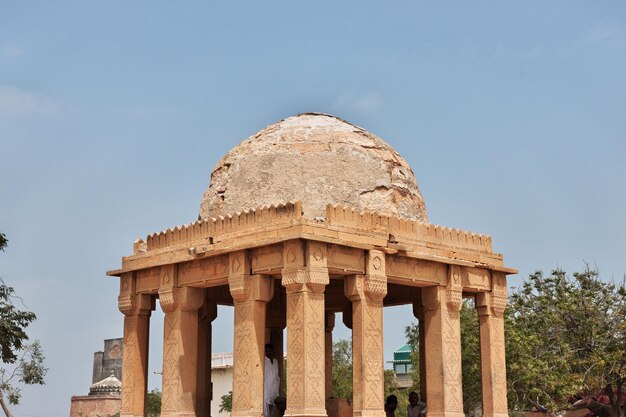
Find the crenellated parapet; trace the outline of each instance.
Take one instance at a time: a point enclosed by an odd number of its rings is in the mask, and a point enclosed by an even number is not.
[[[349,207],[328,205],[327,209],[326,222],[331,226],[338,226],[352,228],[358,231],[369,232],[388,233],[392,240],[406,242],[418,242],[471,250],[490,254],[492,250],[492,240],[490,236],[432,224],[415,221],[407,220],[374,212],[361,212]]]
[[[302,217],[302,202],[294,202],[247,210],[223,217],[199,220],[194,223],[177,227],[149,235],[146,244],[146,251],[158,249],[190,242],[210,240],[233,233],[248,231],[257,228],[261,228],[270,224],[274,225],[288,223]]]
[[[361,232],[388,235],[392,242],[412,242],[444,246],[491,254],[492,241],[490,236],[428,223],[413,221],[374,212],[363,212],[347,206],[327,205],[326,218],[315,218],[313,224],[346,228]],[[134,243],[134,254],[139,254],[158,249],[196,242],[212,242],[230,234],[246,232],[271,226],[290,224],[300,221],[305,224],[302,208],[300,201],[247,210],[215,219],[204,219],[188,225],[179,226],[149,235],[146,241],[139,240]]]
[[[328,205],[325,216],[308,218],[300,201],[247,210],[217,219],[207,219],[149,235],[146,240],[134,241],[132,256],[123,257],[121,269],[108,272],[117,276],[127,272],[142,271],[140,276],[156,274],[152,268],[183,262],[180,270],[188,280],[214,285],[226,282],[226,255],[234,251],[250,250],[254,273],[278,274],[284,265],[282,246],[287,241],[300,239],[328,243],[328,267],[331,273],[343,275],[350,273],[364,274],[363,250],[382,250],[386,255],[400,254],[389,261],[388,269],[390,276],[400,278],[425,275],[438,280],[439,274],[422,273],[423,265],[419,260],[437,263],[448,262],[467,267],[482,268],[472,270],[462,275],[463,284],[481,291],[488,279],[486,270],[495,270],[508,273],[515,272],[504,266],[502,254],[492,252],[491,236],[409,220],[374,212],[361,212],[351,207]],[[143,289],[143,284],[155,280],[147,277],[140,280]]]

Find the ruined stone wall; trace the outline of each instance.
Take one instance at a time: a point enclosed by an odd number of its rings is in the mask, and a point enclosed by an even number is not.
[[[96,383],[112,375],[113,374],[117,379],[122,380],[122,353],[123,339],[121,338],[104,340],[104,351],[99,351],[94,353],[94,358],[92,383]]]

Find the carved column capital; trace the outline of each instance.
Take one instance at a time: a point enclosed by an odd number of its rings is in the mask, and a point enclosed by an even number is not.
[[[479,315],[482,316],[494,315],[496,317],[503,317],[506,306],[507,300],[506,279],[504,274],[494,272],[492,276],[492,290],[488,293],[480,293],[476,295],[476,308]]]
[[[229,289],[232,297],[235,302],[255,301],[263,301],[268,302],[273,297],[273,280],[268,276],[251,274],[251,263],[248,254],[244,251],[239,251],[229,254],[229,275],[228,279]]]
[[[282,270],[282,285],[286,288],[288,293],[297,292],[307,290],[316,293],[323,293],[326,285],[329,283],[329,274],[327,264],[327,248],[323,242],[295,240],[286,242],[283,247],[284,257],[284,266]]]
[[[175,287],[173,288],[163,288],[159,289],[159,299],[162,310],[166,313],[171,313],[178,310],[183,311],[196,311],[204,304],[204,290],[202,289],[189,287]]]
[[[148,294],[135,294],[133,295],[120,295],[118,298],[118,308],[125,316],[140,315],[150,315],[152,310],[154,310],[155,306],[154,300],[152,296]]]
[[[231,275],[229,278],[229,286],[232,298],[235,302],[256,301],[260,301],[269,302],[272,298],[274,290],[274,283],[270,276],[262,275]]]
[[[138,315],[150,315],[151,310],[155,309],[153,297],[147,294],[137,294],[136,289],[136,276],[135,272],[122,274],[120,281],[120,290],[118,298],[118,308],[125,316]]]
[[[387,279],[385,265],[385,255],[380,251],[374,250],[370,250],[367,256],[366,271],[366,275],[355,275],[346,277],[344,281],[344,293],[350,300],[355,301],[366,297],[374,301],[382,301],[387,293]]]
[[[478,293],[476,296],[476,309],[479,316],[488,316],[492,315],[496,317],[503,317],[504,312],[506,305],[506,297],[493,293]]]
[[[500,272],[492,272],[492,282],[491,303],[492,311],[495,315],[499,317],[503,316],[504,311],[506,307],[507,298],[506,277],[504,273]]]
[[[323,293],[325,287],[329,282],[329,273],[327,267],[310,266],[283,268],[282,273],[282,285],[286,288],[288,293],[301,291],[307,289],[316,293]]]
[[[462,288],[461,267],[457,265],[448,265],[448,284],[446,290],[446,300],[447,306],[450,310],[455,311],[460,311],[462,304]]]
[[[367,295],[373,300],[381,302],[387,293],[387,284],[386,261],[385,255],[382,251],[376,250],[371,250],[367,252],[366,265],[366,276],[364,290]]]

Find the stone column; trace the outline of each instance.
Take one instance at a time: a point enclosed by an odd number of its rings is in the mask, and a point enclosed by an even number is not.
[[[234,364],[232,411],[232,417],[259,417],[263,415],[264,377],[264,355],[266,312],[266,305],[273,293],[273,281],[269,276],[251,275],[250,261],[245,251],[238,251],[230,254],[229,288],[234,302]]]
[[[281,293],[281,286],[274,283],[274,295],[271,300],[267,305],[266,328],[266,340],[274,346],[274,351],[275,357],[278,361],[278,365],[280,378],[280,385],[279,394],[284,397],[284,353],[283,332],[286,325],[285,297]]]
[[[134,273],[122,274],[121,280],[120,295],[118,299],[118,308],[124,315],[123,354],[122,377],[123,382],[121,397],[121,407],[120,416],[125,417],[134,417],[145,416],[146,410],[149,340],[149,319],[154,306],[154,300],[151,295],[139,294],[135,292],[136,279]]]
[[[462,379],[461,356],[460,323],[460,310],[462,303],[462,292],[460,270],[458,266],[449,265],[448,286],[438,286],[426,287],[422,289],[422,304],[424,308],[425,352],[426,384],[426,396],[428,400],[428,417],[463,417]]]
[[[345,278],[345,294],[352,302],[352,337],[353,369],[353,417],[384,417],[384,369],[383,346],[383,299],[387,292],[387,279],[385,269],[385,254],[379,251],[370,250],[367,258],[366,275],[356,275]]]
[[[198,389],[199,341],[199,309],[204,303],[204,290],[190,287],[178,287],[177,269],[175,265],[161,267],[161,286],[159,290],[160,305],[165,314],[164,321],[163,365],[162,384],[162,417],[197,417],[198,407],[198,397],[203,397],[205,393],[200,393]]]
[[[326,312],[325,315],[325,395],[326,399],[332,397],[332,375],[333,359],[332,355],[333,349],[333,342],[332,333],[334,328],[335,322],[335,312]]]
[[[211,369],[212,343],[212,322],[217,316],[217,306],[216,302],[207,300],[199,311],[198,348],[198,362],[197,385],[198,398],[197,399],[197,417],[210,417],[212,394]]]
[[[418,354],[419,358],[419,376],[420,380],[419,387],[419,395],[421,401],[427,402],[427,391],[426,387],[427,383],[426,376],[425,351],[426,338],[425,337],[425,331],[424,310],[421,299],[421,298],[413,303],[413,311],[414,315],[418,320],[419,342],[419,350]]]
[[[479,317],[481,368],[482,399],[483,417],[508,417],[506,378],[504,325],[504,312],[506,304],[506,278],[503,273],[492,272],[492,293],[479,293],[476,297],[476,305]]]
[[[282,273],[282,283],[287,291],[287,395],[287,408],[285,416],[311,417],[316,416],[326,416],[325,403],[325,382],[324,321],[325,317],[324,290],[329,281],[326,246],[321,242],[294,240],[284,243],[284,267]]]

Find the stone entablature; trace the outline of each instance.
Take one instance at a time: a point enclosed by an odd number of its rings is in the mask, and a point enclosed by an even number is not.
[[[178,264],[179,284],[200,287],[211,287],[228,284],[228,252],[251,248],[251,272],[278,276],[283,268],[282,242],[299,239],[319,241],[327,243],[329,272],[333,275],[365,274],[365,249],[381,249],[386,255],[388,282],[412,286],[445,285],[447,277],[447,265],[459,265],[463,291],[472,292],[491,291],[491,272],[508,274],[517,272],[504,266],[502,255],[491,251],[491,237],[485,235],[392,217],[375,213],[360,213],[345,207],[328,206],[325,218],[309,219],[302,216],[301,202],[297,202],[251,210],[218,219],[203,220],[148,236],[147,241],[140,240],[134,243],[134,255],[122,258],[122,269],[110,271],[108,275],[121,276],[129,272],[136,272],[136,293],[157,293],[160,286],[160,266]]]
[[[345,228],[354,230],[374,238],[382,236],[388,238],[390,234],[398,240],[391,243],[429,244],[487,253],[491,253],[491,237],[487,235],[408,220],[372,212],[360,212],[348,207],[328,205],[325,218],[309,219],[303,216],[301,202],[294,202],[267,207],[252,209],[217,219],[201,220],[189,225],[184,225],[149,235],[145,244],[145,252],[186,243],[202,242],[212,244],[227,239],[232,232],[239,233],[271,225],[278,226],[282,224],[304,224],[315,225],[326,224],[329,230]],[[140,248],[144,245],[139,243]]]

